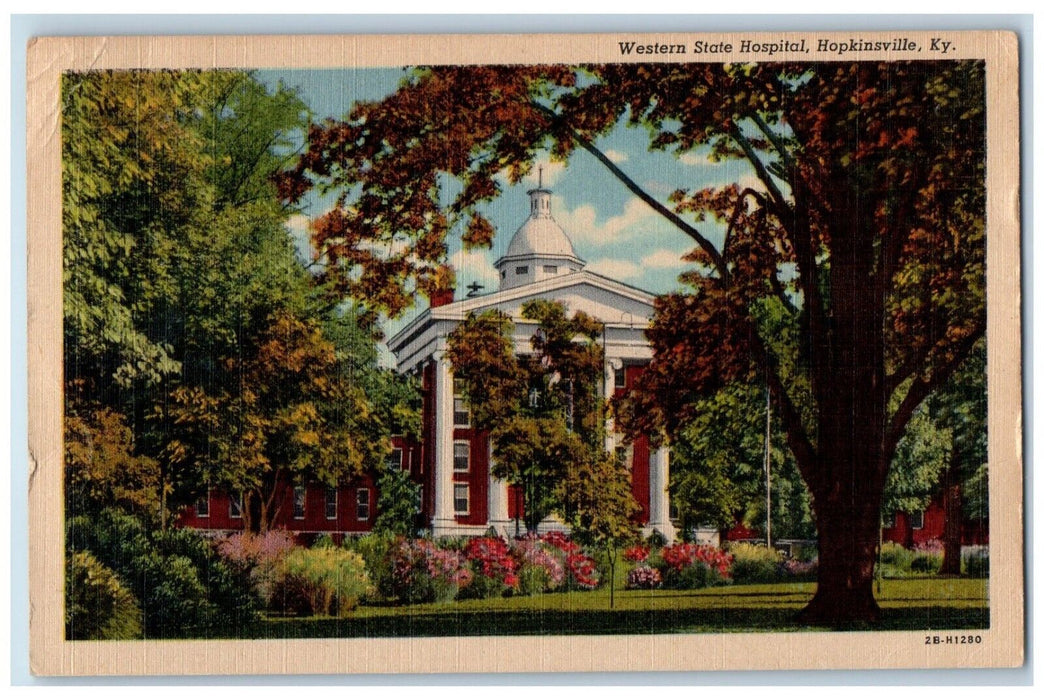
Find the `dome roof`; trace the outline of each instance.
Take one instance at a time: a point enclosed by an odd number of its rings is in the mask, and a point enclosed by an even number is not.
[[[504,257],[511,258],[518,256],[560,256],[577,257],[571,242],[563,230],[552,217],[545,218],[530,218],[520,227],[511,240]]]
[[[514,259],[520,257],[566,257],[579,259],[568,236],[550,214],[550,191],[541,189],[530,191],[531,205],[531,215],[516,232],[511,240],[502,259]]]

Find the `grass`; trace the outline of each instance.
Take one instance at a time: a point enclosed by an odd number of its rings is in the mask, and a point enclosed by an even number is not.
[[[719,587],[692,591],[657,590],[651,591],[617,590],[614,609],[609,610],[609,590],[594,591],[403,606],[362,606],[346,618],[266,618],[257,630],[243,631],[256,638],[411,637],[497,635],[715,633],[719,632],[794,631],[810,629],[794,623],[794,616],[810,599],[816,586],[812,582]],[[989,627],[987,579],[920,578],[884,581],[877,597],[883,611],[882,621],[858,629],[889,630],[930,630],[981,629]]]

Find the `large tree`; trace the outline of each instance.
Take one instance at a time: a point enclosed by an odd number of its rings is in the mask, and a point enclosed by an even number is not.
[[[985,126],[984,65],[975,61],[822,63],[818,64],[620,64],[581,66],[432,67],[416,70],[386,100],[357,104],[345,119],[314,127],[299,165],[280,180],[284,196],[297,199],[313,186],[337,188],[340,204],[318,220],[313,241],[332,283],[396,314],[406,307],[414,290],[429,292],[449,282],[438,272],[447,255],[446,235],[460,229],[465,245],[488,245],[491,228],[477,206],[501,193],[500,174],[517,183],[544,149],[565,160],[580,147],[594,155],[626,187],[693,240],[691,291],[661,297],[649,336],[657,354],[642,383],[636,430],[662,430],[666,437],[687,421],[696,402],[727,384],[763,372],[790,448],[813,497],[821,560],[817,591],[801,618],[818,624],[875,619],[880,613],[871,588],[881,498],[896,446],[917,406],[952,374],[985,329],[984,220]],[[681,183],[666,205],[644,190],[597,148],[596,140],[624,122],[648,129],[651,148],[740,163],[744,183],[712,188]],[[724,238],[712,235],[707,220],[715,219],[726,229]],[[461,184],[447,191],[447,175]]]

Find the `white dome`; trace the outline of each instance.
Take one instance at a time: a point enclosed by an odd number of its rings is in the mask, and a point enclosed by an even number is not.
[[[563,230],[554,219],[548,215],[544,217],[529,217],[514,235],[510,242],[504,257],[509,258],[520,256],[558,256],[577,257],[571,242]]]
[[[504,255],[494,264],[501,276],[501,289],[507,289],[578,271],[584,267],[584,261],[578,257],[568,236],[552,217],[550,210],[551,191],[539,188],[528,192],[531,202],[531,214],[513,236]]]

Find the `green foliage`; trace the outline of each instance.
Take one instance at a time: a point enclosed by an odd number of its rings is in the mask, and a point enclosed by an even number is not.
[[[132,430],[127,426],[125,417],[110,409],[96,406],[90,407],[73,400],[64,420],[65,478],[65,501],[67,513],[98,513],[101,509],[117,507],[137,513],[151,522],[158,520],[160,509],[160,467],[156,460],[144,455],[137,455]]]
[[[697,401],[696,417],[684,427],[672,443],[671,476],[670,488],[672,501],[678,509],[683,531],[709,525],[720,530],[731,528],[738,519],[750,526],[763,530],[765,526],[765,390],[755,385],[734,383],[716,393],[713,397]],[[786,444],[785,435],[777,415],[773,412],[772,421],[772,530],[774,538],[809,538],[815,535],[808,490],[798,472],[797,464]]]
[[[880,575],[884,578],[899,578],[928,575],[938,573],[942,560],[942,552],[928,549],[921,549],[909,550],[896,543],[887,542],[882,545],[880,557],[881,564]]]
[[[989,578],[990,563],[989,548],[985,547],[970,550],[964,557],[964,572],[967,576],[975,578]]]
[[[733,557],[731,572],[734,584],[772,583],[780,579],[780,568],[783,563],[783,556],[774,549],[765,546],[746,543],[733,543],[726,549]]]
[[[283,559],[281,567],[282,578],[277,584],[276,600],[286,610],[307,614],[345,616],[355,608],[361,600],[374,592],[363,558],[356,552],[342,548],[317,546],[310,549],[297,547]]]
[[[632,494],[630,470],[612,457],[606,455],[599,459],[580,462],[571,466],[558,486],[557,500],[562,504],[562,511],[567,523],[571,526],[573,538],[578,542],[593,545],[608,552],[610,568],[615,567],[615,553],[618,548],[637,539],[638,533],[636,517],[640,512],[640,507]]]
[[[88,551],[118,575],[141,605],[144,615],[143,633],[146,638],[208,638],[232,635],[256,623],[258,603],[247,575],[236,572],[218,556],[209,542],[190,530],[174,530],[166,532],[148,532],[137,518],[112,510],[105,510],[95,517],[80,516],[70,520],[67,527],[66,546],[69,551]]]
[[[534,357],[516,358],[512,337],[514,326],[508,317],[497,310],[469,316],[448,336],[449,358],[471,408],[473,426],[489,430],[493,451],[493,474],[523,490],[526,527],[531,533],[546,516],[565,507],[554,487],[568,471],[601,458],[604,433],[604,412],[600,389],[603,363],[602,350],[597,341],[602,331],[601,324],[582,312],[567,317],[564,305],[557,301],[531,300],[522,305],[522,317],[537,322],[538,329],[531,340]]]
[[[66,592],[65,623],[66,640],[120,640],[140,638],[142,633],[142,612],[135,597],[122,583],[113,571],[104,565],[88,552],[75,551],[67,554],[65,588]]]
[[[512,339],[514,325],[508,315],[496,310],[490,310],[477,315],[472,313],[451,332],[447,339],[449,359],[471,410],[471,422],[477,428],[485,430],[491,429],[521,412],[525,404],[528,380],[524,369],[515,355]]]
[[[729,581],[715,569],[702,561],[698,561],[680,570],[668,569],[662,573],[663,585],[666,588],[684,590],[694,590],[723,585]]]
[[[541,521],[560,506],[558,486],[570,468],[582,464],[587,458],[587,449],[577,434],[570,431],[560,417],[534,417],[516,415],[507,419],[491,433],[494,463],[491,471],[495,476],[521,488],[525,505],[524,518],[527,531],[534,532]]]
[[[408,471],[397,469],[391,469],[384,472],[378,480],[377,516],[373,528],[373,532],[410,537],[416,533],[417,518],[420,508],[420,486],[413,481]]]
[[[519,583],[518,586],[519,594],[525,596],[531,596],[540,594],[550,589],[551,585],[551,578],[547,568],[536,564],[528,563],[522,563],[517,574]]]
[[[347,547],[361,556],[364,561],[366,569],[375,588],[375,594],[387,599],[394,597],[395,593],[392,577],[391,550],[397,540],[396,536],[384,532],[376,531],[357,538],[353,538],[347,542]]]
[[[932,420],[927,403],[914,413],[898,446],[887,481],[882,512],[887,513],[904,512],[909,513],[925,509],[938,488],[941,475],[947,465],[952,434],[947,430],[941,429]]]

